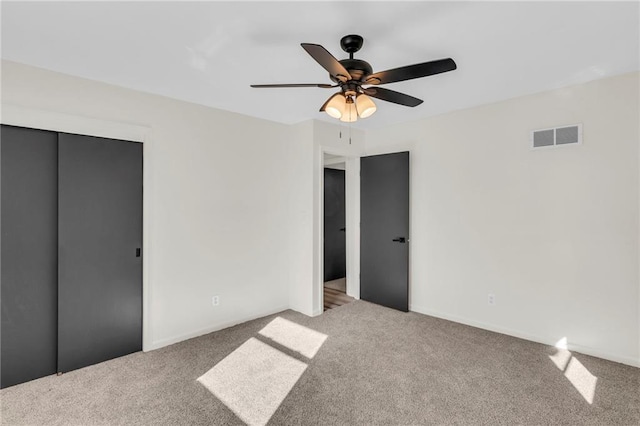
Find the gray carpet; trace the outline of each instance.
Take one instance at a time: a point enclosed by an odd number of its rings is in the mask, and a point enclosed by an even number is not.
[[[640,369],[581,355],[518,339],[418,314],[398,312],[357,300],[311,319],[290,310],[148,353],[138,353],[72,372],[1,390],[2,424],[54,425],[59,424],[92,425],[229,425],[256,424],[269,420],[270,425],[342,425],[493,424],[638,425],[640,421]],[[215,395],[216,391],[236,411],[237,415]],[[307,333],[298,324],[316,331]]]

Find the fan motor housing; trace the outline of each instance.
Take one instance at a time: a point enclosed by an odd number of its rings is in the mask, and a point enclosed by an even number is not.
[[[372,66],[367,62],[363,60],[357,59],[344,59],[339,61],[349,73],[352,80],[356,81],[360,81],[362,77],[367,76],[373,73]],[[337,83],[340,83],[337,79],[330,75],[331,80]]]

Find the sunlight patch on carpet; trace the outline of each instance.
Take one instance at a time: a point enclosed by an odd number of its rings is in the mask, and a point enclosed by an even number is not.
[[[589,404],[593,403],[597,381],[597,377],[592,374],[574,357],[572,357],[568,364],[568,365],[564,372],[565,377],[567,378]]]
[[[316,354],[327,338],[327,335],[303,326],[280,317],[277,317],[261,330],[259,334],[272,340],[281,345],[301,354],[311,360]]]
[[[564,371],[570,360],[572,356],[571,352],[567,350],[559,350],[553,355],[548,356],[560,370]]]
[[[197,380],[218,398],[242,420],[249,425],[265,425],[297,382],[307,367],[305,363],[295,359],[268,345],[255,338],[250,338],[234,351]]]
[[[593,404],[598,379],[577,359],[573,355],[568,349],[567,337],[564,337],[555,345],[557,349],[556,354],[548,356],[551,360],[580,394],[589,404]]]

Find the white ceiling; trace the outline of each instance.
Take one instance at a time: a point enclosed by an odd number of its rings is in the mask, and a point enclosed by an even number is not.
[[[339,59],[347,57],[338,44],[341,37],[352,32],[364,36],[365,44],[355,57],[367,60],[376,71],[452,56],[459,66],[454,72],[384,86],[424,99],[424,103],[414,109],[377,101],[378,112],[367,120],[359,120],[355,127],[372,128],[619,74],[639,69],[639,4],[603,2],[534,3],[514,2],[276,2],[75,2],[15,3],[2,1],[2,58],[113,84],[284,123],[294,123],[313,118],[335,121],[317,110],[333,91],[326,89],[250,89],[251,83],[329,83],[328,75],[300,46],[301,42],[322,44]]]

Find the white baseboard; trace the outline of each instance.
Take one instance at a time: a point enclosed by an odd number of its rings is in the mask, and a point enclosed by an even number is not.
[[[281,312],[289,309],[289,306],[279,306],[281,307],[274,308],[256,313],[245,317],[232,320],[202,328],[195,331],[168,338],[153,341],[149,347],[144,349],[145,352],[157,349],[177,343],[186,340],[197,337],[227,328],[246,322]]]
[[[551,338],[547,338],[511,329],[466,318],[439,312],[416,305],[410,305],[410,311],[455,322],[499,333],[531,341],[547,345],[553,346],[557,343]],[[569,342],[567,346],[568,350],[612,361],[636,367],[640,367],[640,359],[634,359],[633,357],[621,356],[603,351],[593,348]]]

